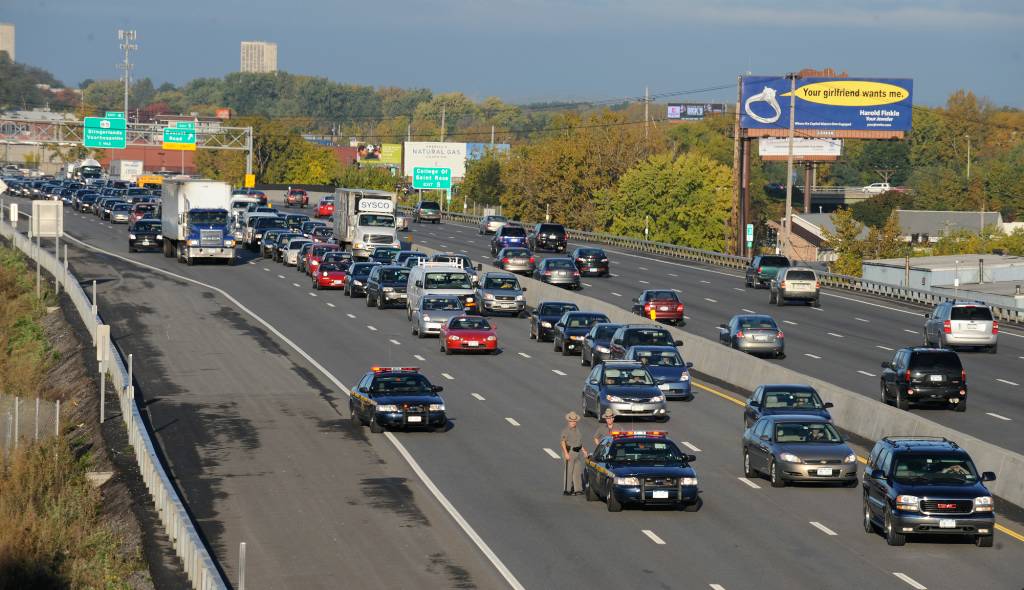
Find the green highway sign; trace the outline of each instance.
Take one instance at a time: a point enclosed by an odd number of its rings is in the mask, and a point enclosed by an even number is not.
[[[429,168],[415,167],[413,177],[413,189],[438,189],[451,190],[451,168]]]
[[[178,121],[174,123],[174,128],[179,129],[195,130],[196,125],[195,122],[189,121]]]
[[[122,115],[118,117],[85,117],[83,131],[83,145],[87,148],[112,149],[125,149],[127,141],[126,122],[122,113],[112,113],[107,114]]]
[[[125,112],[107,111],[104,118],[111,119],[125,119]]]
[[[188,128],[168,127],[163,129],[163,136],[162,141],[164,150],[196,151],[196,135],[193,123],[187,123],[194,128]]]

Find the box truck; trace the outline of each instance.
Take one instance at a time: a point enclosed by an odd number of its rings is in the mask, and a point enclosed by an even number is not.
[[[236,243],[230,227],[229,214],[231,203],[231,187],[228,183],[209,180],[181,179],[167,179],[163,185],[161,216],[162,223],[164,256],[177,257],[178,261],[192,265],[198,259],[205,258],[223,260],[229,265],[234,264]]]

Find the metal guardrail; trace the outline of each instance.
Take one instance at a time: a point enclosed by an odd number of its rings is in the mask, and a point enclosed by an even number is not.
[[[155,446],[142,418],[125,362],[115,344],[111,341],[108,356],[111,361],[108,367],[110,381],[118,397],[122,415],[142,478],[150,494],[166,533],[171,541],[194,590],[227,590],[228,586],[198,533],[185,506],[158,457]],[[11,241],[14,246],[36,262],[59,282],[74,306],[95,342],[98,327],[103,322],[76,277],[50,251],[37,251],[34,243],[7,222],[5,208],[0,207],[0,235]]]
[[[567,229],[570,239],[612,246],[640,252],[676,258],[733,269],[746,269],[750,259],[729,254],[652,241],[597,232]],[[893,285],[846,275],[818,272],[820,279],[824,286],[867,294],[899,301],[932,306],[955,299],[950,296],[929,291]],[[1001,322],[1024,324],[1024,310],[1007,306],[991,305],[994,316]],[[451,212],[443,212],[443,218],[454,222],[477,226],[482,216]],[[408,212],[411,208],[401,207]],[[526,226],[530,225],[516,220]]]

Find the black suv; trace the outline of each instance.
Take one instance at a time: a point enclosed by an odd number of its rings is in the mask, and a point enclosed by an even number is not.
[[[880,398],[883,403],[891,405],[895,404],[899,409],[906,410],[910,408],[911,403],[924,404],[946,405],[958,412],[965,412],[967,394],[966,373],[956,352],[950,350],[920,347],[908,347],[896,351],[892,360],[881,363],[883,370],[880,378],[881,386]]]
[[[410,269],[401,266],[391,265],[382,266],[378,265],[372,269],[367,279],[365,287],[367,307],[376,307],[383,309],[390,307],[406,307],[407,286]]]
[[[440,206],[437,202],[429,201],[421,201],[413,208],[413,221],[416,223],[430,222],[436,224],[440,222],[441,218],[441,213]]]
[[[530,249],[536,252],[546,250],[560,252],[564,252],[567,248],[567,232],[564,226],[560,224],[548,223],[537,223],[530,232],[528,239]]]
[[[624,359],[627,350],[632,346],[682,346],[683,342],[679,340],[674,340],[671,334],[667,329],[651,324],[629,324],[619,327],[610,339],[607,359],[614,360]]]
[[[893,437],[884,438],[875,444],[866,467],[863,482],[863,525],[866,532],[877,533],[880,527],[889,545],[903,546],[908,534],[929,534],[971,536],[979,547],[992,547],[995,522],[993,498],[983,482],[994,481],[997,477],[992,471],[979,474],[969,455],[954,442],[938,437]]]

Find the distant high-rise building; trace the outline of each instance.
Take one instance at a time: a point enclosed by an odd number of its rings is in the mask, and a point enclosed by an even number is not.
[[[269,73],[277,71],[277,44],[272,42],[252,41],[241,41],[241,72],[262,73]]]
[[[6,52],[11,60],[15,61],[15,25],[8,23],[0,23],[0,51]]]

